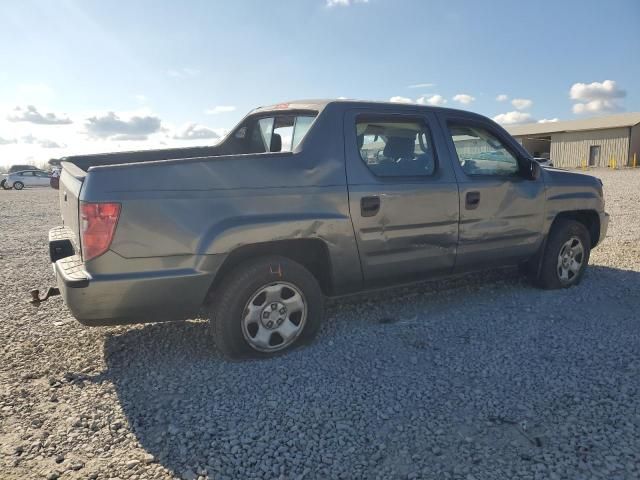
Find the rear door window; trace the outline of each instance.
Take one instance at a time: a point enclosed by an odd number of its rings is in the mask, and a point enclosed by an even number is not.
[[[431,176],[436,172],[436,158],[429,128],[424,122],[413,118],[402,119],[395,116],[386,117],[369,117],[363,116],[356,119],[356,133],[359,152],[363,161],[374,175],[382,177],[392,177]]]

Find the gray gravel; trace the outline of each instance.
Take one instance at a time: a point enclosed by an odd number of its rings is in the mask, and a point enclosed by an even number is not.
[[[640,478],[640,258],[640,171],[597,172],[605,182],[608,211],[613,215],[609,238],[592,254],[592,265],[580,287],[550,293],[532,288],[511,270],[332,302],[324,329],[314,345],[271,360],[230,363],[222,360],[208,342],[205,321],[110,328],[87,328],[74,321],[58,297],[37,308],[26,303],[29,289],[53,284],[46,252],[46,231],[58,223],[57,197],[52,190],[0,191],[0,253],[2,288],[0,343],[0,478],[95,478],[276,479],[439,478],[481,479]]]

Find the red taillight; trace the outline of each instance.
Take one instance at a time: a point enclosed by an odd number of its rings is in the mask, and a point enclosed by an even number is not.
[[[81,241],[83,260],[87,261],[103,254],[108,250],[114,235],[120,212],[120,204],[116,203],[94,203],[80,202],[80,225]]]

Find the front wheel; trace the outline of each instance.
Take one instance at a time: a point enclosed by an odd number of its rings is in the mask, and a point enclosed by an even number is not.
[[[316,279],[307,269],[298,263],[285,257],[274,256],[253,259],[239,265],[224,279],[222,284],[214,293],[214,305],[211,309],[211,325],[215,343],[220,351],[229,358],[240,358],[254,356],[270,356],[309,341],[315,336],[319,329],[324,315],[324,297]]]
[[[548,239],[544,254],[538,279],[538,285],[543,288],[550,289],[568,288],[579,283],[583,276],[589,260],[591,244],[590,234],[582,223],[571,220],[559,220],[553,227]]]
[[[24,188],[24,184],[22,182],[18,181],[16,181],[15,183],[14,181],[13,188],[16,190],[22,190]]]

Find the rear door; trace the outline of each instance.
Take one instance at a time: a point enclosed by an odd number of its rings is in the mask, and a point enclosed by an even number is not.
[[[545,200],[545,192],[543,179],[532,180],[525,178],[526,160],[514,140],[491,122],[470,118],[440,114],[443,127],[459,183],[460,195],[460,227],[456,271],[461,271],[516,263],[527,259],[536,253],[543,240],[543,223]]]
[[[458,189],[451,163],[446,157],[446,148],[433,114],[419,110],[414,114],[400,114],[381,106],[379,110],[356,109],[346,112],[344,127],[346,161],[350,211],[355,231],[365,283],[371,285],[416,279],[426,275],[452,272],[455,262],[458,233],[459,208]]]

